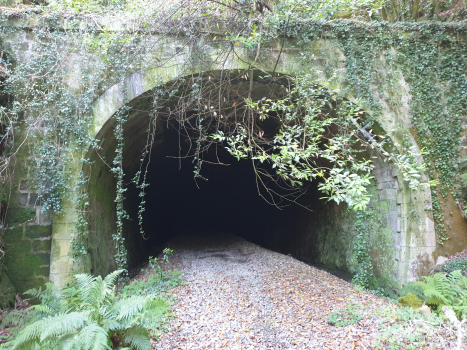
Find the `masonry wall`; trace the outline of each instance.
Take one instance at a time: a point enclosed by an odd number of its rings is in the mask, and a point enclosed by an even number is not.
[[[70,253],[71,232],[75,218],[73,193],[67,194],[67,215],[53,218],[40,214],[41,206],[36,201],[37,196],[29,181],[36,175],[29,163],[28,147],[24,147],[15,157],[15,177],[9,180],[13,186],[7,223],[9,228],[4,232],[5,253],[2,283],[8,284],[6,295],[13,286],[19,294],[29,288],[42,284],[50,278],[60,284],[64,283],[73,263]],[[376,182],[374,192],[377,201],[374,207],[378,214],[378,232],[391,239],[391,243],[383,244],[390,248],[374,248],[371,254],[380,266],[385,266],[381,256],[393,256],[393,265],[388,263],[387,271],[402,281],[413,279],[427,272],[439,254],[450,253],[463,249],[467,245],[466,225],[464,217],[452,198],[444,209],[447,223],[453,223],[451,239],[442,247],[437,246],[430,209],[431,199],[429,191],[409,191],[398,178],[397,171],[378,164],[375,172]],[[292,40],[285,43],[281,59],[277,61],[278,51],[282,43],[271,44],[266,57],[261,57],[258,66],[267,71],[275,69],[279,73],[296,75],[312,71],[317,82],[329,80],[325,72],[332,71],[332,83],[345,92],[348,99],[355,100],[346,82],[346,59],[344,53],[336,48],[337,44],[331,40],[315,40],[300,48]],[[321,260],[352,271],[349,246],[353,217],[341,208],[330,205],[321,217],[310,216],[302,220],[300,226],[306,234],[294,241],[283,243],[296,247],[298,255],[310,252],[321,244],[320,254]],[[368,69],[374,70],[375,80],[385,81],[390,78],[398,83],[394,88],[373,82],[372,89],[381,106],[383,119],[379,121],[383,130],[389,134],[393,141],[401,141],[401,134],[405,132],[414,141],[413,130],[409,130],[410,98],[410,89],[400,71],[394,66],[388,73],[385,60],[381,59]],[[94,124],[90,133],[99,139],[99,133],[116,110],[153,87],[161,81],[168,82],[178,76],[177,64],[169,69],[145,67],[143,71],[130,74],[124,82],[109,87],[94,103]],[[26,20],[22,19],[4,24],[25,28],[9,38],[10,43],[19,47],[19,60],[27,60],[31,53],[33,36]],[[98,246],[104,242],[108,242],[108,236],[102,237],[97,225],[92,233],[96,239],[90,241],[91,255],[100,256]],[[161,55],[171,55],[178,45],[176,41],[172,44],[163,46]],[[313,60],[304,60],[300,54],[304,50],[315,55]],[[243,68],[242,63],[232,61],[226,65],[232,69]],[[182,66],[186,57],[182,51],[174,60]],[[459,162],[459,171],[466,173],[464,148],[464,161]],[[54,258],[50,262],[51,241],[55,242]],[[94,270],[100,270],[106,259],[95,263]],[[93,200],[96,205],[104,205],[95,197],[101,195],[95,191]],[[112,198],[107,197],[104,204],[111,206]],[[77,163],[74,169],[75,174],[80,168],[81,164]],[[337,217],[339,225],[329,224]],[[51,264],[55,266],[51,274],[49,270]],[[225,67],[213,66],[213,70]],[[109,247],[107,255],[112,255]],[[80,67],[70,66],[71,70]]]
[[[40,287],[49,280],[51,253],[51,242],[53,218],[51,214],[42,212],[42,207],[32,180],[36,174],[35,161],[30,159],[28,147],[24,147],[16,155],[14,159],[14,172],[6,185],[11,187],[11,195],[7,211],[6,229],[4,231],[3,238],[5,255],[3,261],[3,270],[0,289],[0,304],[7,305],[13,303],[15,293],[20,295],[28,289]],[[9,281],[12,286],[4,290]],[[14,288],[13,294],[7,292]],[[21,134],[16,136],[20,138]]]

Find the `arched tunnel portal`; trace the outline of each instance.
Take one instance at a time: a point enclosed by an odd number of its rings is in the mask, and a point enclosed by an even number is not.
[[[309,184],[306,194],[300,197],[299,204],[281,202],[281,209],[267,202],[261,195],[267,198],[267,193],[257,182],[253,166],[249,160],[237,160],[219,145],[211,147],[203,156],[202,176],[208,180],[194,179],[193,144],[181,131],[179,123],[156,117],[153,145],[150,150],[152,155],[141,164],[141,155],[148,142],[148,132],[154,111],[153,94],[143,94],[128,103],[131,108],[124,126],[123,170],[125,174],[124,182],[126,187],[124,207],[129,216],[124,222],[123,230],[130,268],[137,266],[161,251],[165,244],[174,236],[225,233],[236,235],[270,249],[352,273],[356,272],[358,265],[352,247],[358,233],[354,228],[356,219],[355,212],[347,209],[346,205],[323,201],[315,183]],[[101,148],[91,150],[92,165],[84,169],[90,180],[88,191],[90,203],[88,210],[89,234],[87,239],[88,265],[92,273],[105,275],[116,268],[114,257],[116,250],[112,237],[117,228],[117,220],[115,202],[117,179],[111,170],[117,144],[114,133],[115,119],[111,118],[105,123],[97,136]],[[401,206],[397,199],[399,184],[391,166],[380,159],[374,157],[374,182],[369,189],[373,199],[370,206],[375,218],[368,241],[370,245],[369,251],[376,275],[398,281],[409,279],[407,266],[413,259],[408,250],[404,250],[404,232],[408,228],[401,224]],[[131,180],[142,165],[143,172],[147,167],[147,184],[142,228],[138,222],[138,211],[141,200],[140,191]],[[255,81],[252,99],[261,99],[267,93],[271,93],[271,86]]]

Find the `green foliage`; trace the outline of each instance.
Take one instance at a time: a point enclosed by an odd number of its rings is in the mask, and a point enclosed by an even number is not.
[[[113,166],[110,170],[117,179],[116,194],[114,201],[116,203],[117,229],[112,235],[116,248],[115,260],[118,268],[124,270],[126,275],[126,269],[128,268],[127,251],[124,244],[123,229],[123,219],[130,219],[124,207],[125,193],[127,189],[124,184],[123,156],[124,138],[123,131],[124,125],[127,120],[128,116],[129,107],[125,107],[117,112],[114,117],[116,120],[117,124],[115,128],[114,134],[117,141],[117,146],[115,152],[116,154],[113,160]]]
[[[467,271],[467,258],[459,258],[461,259],[457,259],[449,261],[442,265],[442,268],[444,272],[450,273],[457,270],[466,271]]]
[[[441,313],[441,308],[444,306],[451,308],[456,314],[459,319],[467,316],[467,278],[461,275],[461,271],[457,270],[449,274],[439,273],[434,274],[434,276],[423,276],[424,282],[416,282],[415,285],[422,288],[426,299],[426,303],[439,313]]]
[[[165,293],[171,289],[180,285],[184,282],[181,277],[181,272],[177,270],[173,270],[166,273],[164,272],[162,273],[162,277],[159,273],[150,275],[146,280],[135,280],[122,288],[121,295],[122,297],[126,297],[134,295],[145,295]]]
[[[156,274],[160,275],[161,280],[162,279],[164,271],[162,267],[162,266],[167,264],[170,258],[173,254],[173,250],[169,248],[165,248],[163,251],[163,256],[160,261],[160,263],[158,257],[154,257],[150,256],[149,259],[149,266]]]
[[[426,298],[421,287],[415,284],[415,282],[409,282],[401,287],[398,291],[397,289],[397,295],[398,297],[402,297],[410,293],[414,294],[416,296],[422,300],[425,301]]]
[[[364,318],[362,311],[359,306],[360,305],[350,303],[346,309],[339,310],[332,313],[328,316],[328,323],[340,327],[344,327],[348,325],[354,324],[358,322]]]
[[[380,329],[376,336],[376,341],[374,345],[375,349],[405,349],[416,350],[424,348],[428,345],[433,343],[432,337],[438,336],[439,332],[445,325],[443,320],[438,315],[427,316],[423,315],[419,312],[409,307],[403,308],[393,306],[384,308],[379,315],[384,321],[379,324]]]
[[[173,288],[182,284],[181,272],[177,270],[169,270],[167,271],[162,267],[167,264],[170,258],[173,254],[173,250],[169,248],[165,248],[163,251],[163,255],[160,260],[156,257],[149,257],[149,269],[142,269],[142,272],[148,273],[151,269],[153,273],[145,280],[134,280],[129,284],[124,286],[120,294],[122,297],[126,297],[136,295],[148,295],[164,293]]]
[[[374,138],[367,136],[368,132],[362,129],[358,122],[365,114],[361,107],[340,97],[334,92],[315,82],[310,75],[306,74],[300,78],[290,79],[295,88],[283,99],[273,100],[264,98],[259,101],[244,100],[250,117],[257,117],[261,121],[272,117],[272,113],[279,116],[280,130],[270,141],[265,140],[260,130],[258,137],[250,132],[247,124],[238,124],[233,133],[227,136],[221,129],[211,135],[211,138],[227,143],[226,149],[237,159],[251,158],[260,164],[268,163],[280,179],[294,187],[300,187],[313,180],[319,180],[318,188],[327,200],[332,200],[338,203],[346,202],[353,210],[364,210],[371,199],[366,190],[372,177],[371,172],[374,166],[372,162],[361,155],[362,151],[358,145],[373,149],[383,156],[390,156]],[[398,159],[407,182],[414,188],[421,184],[419,172],[423,170],[423,166],[416,166],[405,157],[400,158],[393,156]]]
[[[58,288],[49,282],[44,291],[38,290],[31,290],[26,293],[41,299],[41,304],[31,307],[25,324],[14,338],[2,346],[6,349],[34,349],[40,346],[41,349],[74,349],[78,350],[95,349],[121,349],[125,348],[141,350],[150,348],[149,331],[158,325],[158,321],[169,309],[168,303],[155,294],[138,295],[125,297],[121,297],[116,294],[115,281],[122,271],[115,271],[104,278],[96,277],[85,274],[76,275],[74,283],[70,287]],[[22,318],[18,317],[17,322]]]
[[[353,245],[353,254],[357,262],[359,267],[357,272],[353,278],[352,283],[369,290],[374,290],[376,286],[376,278],[374,274],[371,258],[368,253],[369,247],[368,241],[369,239],[373,216],[370,211],[358,211],[356,214],[357,221],[356,219],[354,231],[358,232]]]

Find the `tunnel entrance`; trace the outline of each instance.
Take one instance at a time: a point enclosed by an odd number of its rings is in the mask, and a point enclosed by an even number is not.
[[[249,160],[238,160],[232,156],[221,146],[213,147],[204,153],[201,174],[206,180],[194,178],[194,165],[192,156],[185,157],[192,145],[179,132],[178,127],[160,120],[157,126],[157,131],[149,164],[145,161],[142,168],[148,166],[145,210],[143,216],[144,237],[138,224],[138,210],[141,199],[139,190],[131,181],[140,166],[141,152],[147,141],[145,136],[148,123],[147,113],[142,115],[137,113],[125,124],[125,146],[123,156],[126,190],[124,205],[130,220],[124,220],[124,235],[130,269],[148,261],[149,256],[156,256],[172,237],[183,235],[192,239],[197,236],[223,234],[232,234],[269,249],[297,257],[308,263],[320,263],[324,266],[348,271],[352,268],[353,213],[344,206],[322,200],[315,183],[309,184],[306,193],[300,197],[297,204],[275,198],[278,206],[272,205],[267,191],[257,182],[254,168]],[[116,229],[115,198],[116,178],[109,168],[115,153],[116,142],[113,136],[113,129],[109,128],[102,140],[101,150],[93,154],[88,193],[91,209],[88,214],[89,232],[87,243],[93,274],[105,274],[117,268],[114,262],[115,246],[112,236]],[[272,183],[268,183],[268,188],[282,194],[288,194]]]
[[[264,187],[258,182],[251,160],[237,160],[219,143],[212,145],[202,153],[203,164],[200,174],[203,178],[194,178],[196,166],[193,137],[189,132],[182,132],[183,123],[166,117],[178,108],[177,102],[186,97],[171,97],[163,102],[165,118],[154,118],[155,95],[142,95],[131,102],[123,133],[124,144],[122,166],[124,174],[125,197],[124,208],[130,218],[123,221],[123,231],[130,269],[146,262],[149,256],[157,255],[172,237],[180,235],[195,237],[199,235],[220,233],[236,235],[269,249],[294,256],[304,261],[355,273],[358,267],[353,248],[357,233],[355,229],[355,211],[348,210],[346,205],[323,201],[316,182],[308,184],[307,191],[299,197],[298,203],[291,203],[274,196],[275,202],[280,208],[272,204],[269,189],[286,196],[288,191],[270,181]],[[116,120],[112,117],[102,128],[97,136],[100,147],[92,149],[90,154],[91,164],[84,170],[88,177],[89,209],[87,213],[88,231],[86,247],[90,273],[104,275],[116,269],[115,259],[116,249],[112,236],[118,229],[115,203],[117,179],[111,170],[117,146],[117,139],[114,134]],[[368,188],[375,201],[370,204],[377,220],[369,238],[369,249],[376,275],[380,267],[396,276],[392,249],[393,236],[397,235],[394,218],[400,209],[391,197],[382,207],[378,202],[380,194],[386,196],[395,186],[390,166],[373,158],[375,182]],[[232,82],[225,91],[209,90],[207,94],[225,102],[224,95],[239,101],[245,100],[244,92],[248,90],[244,82]],[[252,100],[259,100],[264,96],[279,95],[288,88],[279,81],[270,85],[254,81]],[[140,190],[131,180],[140,171],[144,172],[147,166],[147,175],[142,226],[139,225]],[[268,126],[267,119],[261,126],[266,134],[277,132],[277,126],[272,122]],[[148,149],[148,130],[154,130],[150,149]],[[197,113],[184,109],[184,118]],[[150,156],[141,161],[144,150],[151,152]],[[227,99],[228,109],[237,103]],[[210,110],[204,103],[199,108]],[[232,122],[238,117],[232,112]],[[202,78],[211,82],[211,76]],[[378,186],[379,181],[385,185]]]
[[[164,146],[153,150],[148,168],[148,176],[147,181],[150,185],[147,189],[143,226],[146,238],[137,232],[138,228],[132,223],[127,234],[133,245],[129,250],[131,266],[146,261],[148,256],[158,253],[169,239],[175,235],[191,236],[221,233],[226,233],[242,237],[254,243],[285,253],[294,253],[291,244],[295,233],[299,231],[304,217],[317,210],[322,206],[316,186],[310,185],[306,194],[299,199],[299,205],[282,200],[275,195],[275,204],[266,200],[271,199],[263,186],[257,182],[254,168],[249,160],[237,160],[222,147],[211,147],[203,156],[203,165],[200,173],[204,179],[194,177],[194,160],[192,156],[182,156],[189,153],[190,144],[172,127],[165,132]],[[134,186],[129,188],[127,196],[126,209],[130,216],[136,218],[140,199],[139,192]],[[287,195],[286,191],[271,183],[267,183],[269,189],[281,194]]]

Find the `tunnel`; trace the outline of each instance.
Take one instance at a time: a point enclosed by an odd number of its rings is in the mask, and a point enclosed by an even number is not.
[[[261,246],[285,254],[289,254],[306,262],[352,273],[359,268],[352,249],[357,233],[354,229],[355,213],[342,204],[326,201],[318,190],[316,182],[305,184],[306,189],[295,202],[287,200],[290,190],[268,179],[258,178],[251,160],[234,158],[221,143],[213,145],[203,153],[199,177],[194,176],[198,161],[194,155],[195,144],[190,134],[181,132],[183,125],[177,121],[154,117],[154,96],[141,96],[131,102],[127,120],[123,126],[124,141],[122,166],[124,173],[125,198],[124,207],[129,217],[123,221],[123,231],[130,269],[138,267],[163,250],[174,237],[199,237],[207,235],[226,234],[236,235]],[[117,182],[115,175],[111,170],[117,144],[117,140],[114,134],[116,121],[112,119],[107,122],[98,135],[99,146],[90,151],[90,163],[84,171],[88,177],[89,208],[86,215],[89,233],[85,242],[90,273],[104,275],[116,269],[114,257],[116,251],[112,236],[116,229],[115,193]],[[132,180],[139,171],[146,176],[145,196],[141,198],[141,191]],[[370,248],[376,273],[381,266],[381,248]],[[272,87],[255,82],[256,98],[261,98],[265,91],[271,92]],[[145,202],[141,225],[138,217],[141,200]],[[148,142],[148,131],[154,129],[152,142]],[[149,153],[142,161],[141,155],[145,150]],[[378,187],[376,181],[370,192]]]

